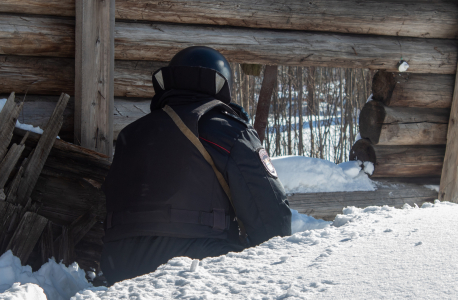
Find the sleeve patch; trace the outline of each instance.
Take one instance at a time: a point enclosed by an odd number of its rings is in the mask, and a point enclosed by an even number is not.
[[[275,178],[278,178],[277,172],[276,171],[267,152],[264,148],[261,148],[258,152],[260,158],[266,170],[269,174]]]

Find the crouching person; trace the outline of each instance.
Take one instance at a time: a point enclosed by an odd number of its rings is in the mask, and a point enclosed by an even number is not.
[[[168,66],[153,73],[153,84],[156,93],[151,102],[151,113],[125,127],[118,136],[114,160],[103,187],[107,202],[104,245],[101,262],[102,270],[110,284],[126,279],[152,272],[160,265],[177,256],[185,256],[195,259],[222,255],[232,251],[240,251],[249,246],[255,246],[275,236],[291,235],[291,213],[287,204],[285,192],[267,153],[260,143],[257,134],[241,111],[231,104],[230,90],[231,72],[228,62],[219,52],[207,47],[190,47],[176,54]]]

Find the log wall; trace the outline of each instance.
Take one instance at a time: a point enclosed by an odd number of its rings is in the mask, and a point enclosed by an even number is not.
[[[444,164],[451,105],[455,80],[455,75],[429,74],[397,73],[388,72],[381,70],[374,76],[372,88],[373,100],[366,103],[361,111],[359,119],[360,132],[362,139],[356,142],[351,149],[349,160],[371,161],[375,167],[372,177],[376,178],[387,177],[427,178],[440,178]]]
[[[334,0],[306,2],[298,0],[293,0],[286,3],[270,0],[255,3],[249,0],[229,1],[196,0],[192,1],[178,0],[171,0],[163,2],[153,2],[146,0],[116,0],[116,20],[135,20],[192,24],[202,24],[228,26],[275,29],[335,32],[361,34],[453,39],[458,37],[458,5],[454,0],[434,1],[423,0],[415,1],[415,5],[408,1],[376,1]],[[0,12],[52,15],[70,17],[75,15],[75,0],[3,0]]]

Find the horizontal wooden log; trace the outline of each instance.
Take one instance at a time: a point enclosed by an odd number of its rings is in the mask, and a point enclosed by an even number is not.
[[[450,109],[440,108],[431,109],[423,108],[388,107],[377,101],[368,101],[361,110],[359,121],[360,133],[362,138],[368,138],[373,144],[386,145],[445,145]]]
[[[384,182],[377,185],[377,191],[371,191],[338,192],[326,193],[293,194],[287,197],[291,208],[297,210],[301,213],[313,216],[311,217],[332,221],[337,214],[341,214],[344,207],[351,206],[355,206],[359,208],[365,208],[369,206],[381,206],[386,205],[400,208],[406,203],[412,206],[418,205],[419,206],[426,202],[431,202],[437,199],[438,192],[421,185],[393,182],[390,183]]]
[[[371,177],[440,177],[442,169],[445,152],[445,145],[423,146],[394,146],[374,145],[365,139],[361,139],[354,144],[350,152],[349,159],[353,161],[358,160],[364,162],[368,161],[374,163],[374,172]]]
[[[263,29],[225,28],[210,26],[192,26],[164,24],[116,23],[115,45],[116,59],[134,60],[169,60],[180,50],[193,45],[204,45],[217,49],[231,61],[242,63],[252,63],[276,65],[307,66],[327,66],[353,68],[385,69],[395,72],[400,55],[400,43],[402,47],[403,58],[410,64],[409,71],[415,73],[433,73],[454,74],[458,47],[458,41],[452,40],[363,36],[346,34],[332,34],[312,32],[275,31]]]
[[[73,58],[59,58],[37,57],[4,55],[0,55],[0,94],[14,91],[18,94],[22,94],[26,93],[30,95],[38,94],[49,95],[60,95],[61,91],[73,96],[75,85],[75,63]],[[144,61],[118,61],[115,61],[114,85],[115,93],[115,97],[151,97],[155,94],[152,84],[152,73],[156,70],[167,65],[167,62]]]
[[[453,91],[455,76],[451,75],[431,74],[391,73],[393,72],[378,71],[374,76],[372,86],[373,100],[379,101],[387,106],[400,107],[442,108],[451,108]]]
[[[283,31],[263,29],[231,28],[213,26],[133,23],[117,22],[115,29],[115,58],[123,60],[139,60],[168,61],[179,51],[189,46],[203,45],[218,49],[230,62],[301,66],[330,66],[335,67],[381,69],[396,71],[401,53],[410,66],[409,71],[413,73],[427,73],[454,74],[456,71],[458,40],[452,40],[371,36],[295,31]],[[0,15],[0,54],[69,57],[74,57],[74,21],[61,19]]]
[[[153,2],[146,0],[131,1],[127,0],[116,0],[116,19],[144,20],[164,22],[202,24],[264,28],[319,31],[363,34],[441,38],[453,39],[458,37],[458,7],[454,1],[428,1],[424,0],[413,2],[405,1],[378,1],[334,0],[307,2],[296,0],[285,3],[273,0],[258,2],[253,2],[248,0],[236,1],[222,1],[202,0],[196,1],[174,0],[163,2]],[[75,0],[3,0],[0,12],[54,15],[61,16],[75,16]]]

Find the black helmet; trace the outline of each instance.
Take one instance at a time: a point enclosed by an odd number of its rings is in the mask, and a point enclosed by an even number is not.
[[[232,83],[232,74],[230,66],[227,60],[221,53],[216,50],[209,47],[201,46],[193,46],[182,50],[175,55],[169,63],[169,67],[178,66],[201,67],[212,69],[218,72],[224,76],[230,87]]]

